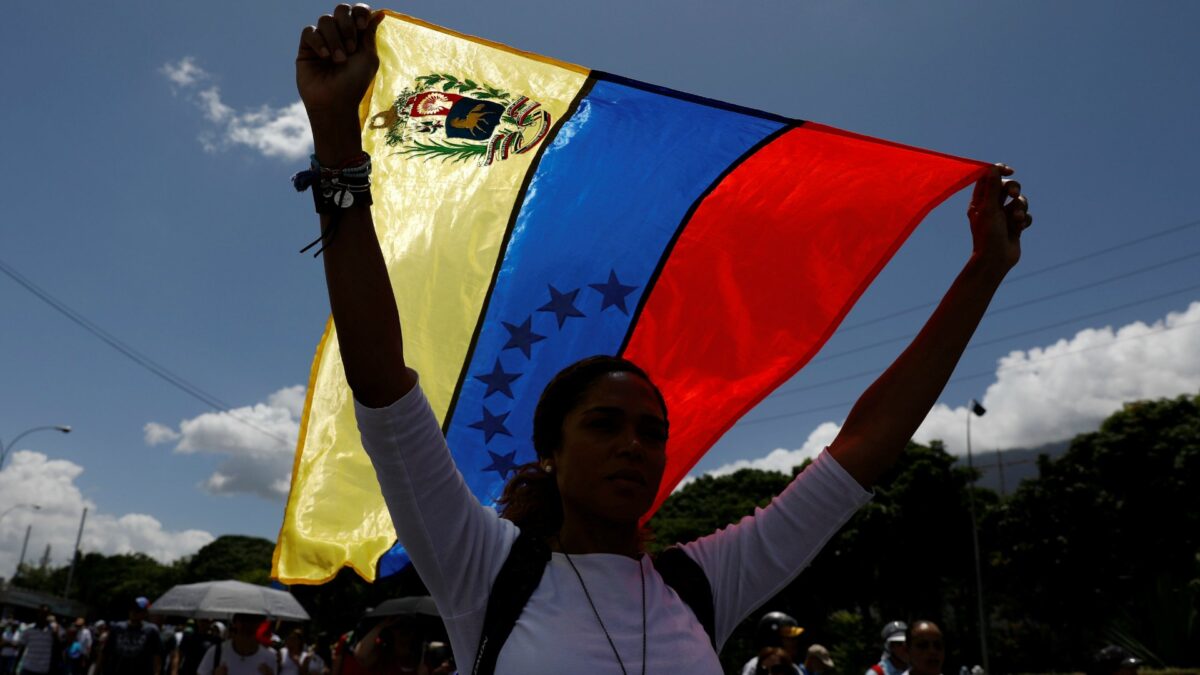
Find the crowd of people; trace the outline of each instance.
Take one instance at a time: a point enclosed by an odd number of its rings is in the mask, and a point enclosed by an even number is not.
[[[209,619],[179,619],[151,614],[149,601],[141,596],[130,603],[126,620],[89,622],[84,618],[60,622],[44,604],[31,622],[4,621],[0,649],[0,675],[323,675],[344,672],[330,651],[329,641],[318,638],[310,640],[299,626],[282,631],[287,637],[280,639],[280,629],[287,628],[256,615],[234,614],[228,623]]]
[[[302,626],[273,622],[263,616],[236,614],[228,621],[164,617],[152,613],[146,597],[132,601],[125,621],[88,621],[83,617],[61,622],[43,605],[32,622],[24,623],[9,619],[0,622],[0,675],[450,675],[458,672],[443,624],[435,617],[412,615],[373,616],[370,610],[352,630],[331,641],[326,635],[308,636]],[[790,615],[775,610],[760,617],[754,639],[756,654],[743,664],[739,675],[832,675],[840,671],[826,646],[804,641],[805,629]],[[888,622],[880,632],[882,654],[863,675],[942,675],[946,650],[941,628],[930,620]],[[1141,662],[1120,646],[1108,646],[1090,657],[1087,675],[1136,675]],[[983,668],[962,666],[958,675],[985,675]]]

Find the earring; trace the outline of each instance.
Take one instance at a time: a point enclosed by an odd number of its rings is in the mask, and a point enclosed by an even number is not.
[[[548,474],[552,474],[553,472],[553,465],[552,465],[548,463],[542,465],[543,471]]]

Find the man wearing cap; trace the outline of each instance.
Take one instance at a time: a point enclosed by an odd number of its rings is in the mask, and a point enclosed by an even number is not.
[[[146,622],[150,604],[146,597],[137,597],[129,604],[128,622],[118,622],[112,625],[99,658],[97,672],[107,675],[162,675],[162,644],[160,632],[157,627]]]
[[[800,667],[801,675],[821,675],[834,669],[834,663],[827,648],[819,644],[813,644],[808,649],[804,663]]]
[[[767,647],[780,647],[785,650],[794,664],[799,661],[798,657],[800,648],[799,637],[804,631],[793,617],[782,612],[771,612],[766,614],[760,619],[756,633],[756,649],[760,650]],[[758,657],[754,656],[743,666],[742,675],[754,675],[758,664]],[[800,668],[793,665],[797,674],[801,673]]]
[[[906,637],[907,625],[902,621],[892,621],[887,624],[880,633],[884,643],[882,655],[879,662],[869,668],[865,675],[901,675],[908,667],[908,653],[906,645]]]

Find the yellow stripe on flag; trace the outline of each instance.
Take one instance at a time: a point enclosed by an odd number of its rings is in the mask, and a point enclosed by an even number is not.
[[[390,12],[376,35],[381,68],[363,103],[364,147],[373,157],[373,214],[403,321],[406,359],[421,374],[422,386],[440,420],[446,414],[496,265],[504,232],[522,184],[539,147],[559,124],[587,78],[588,70],[460,34]],[[330,321],[315,356],[293,470],[291,490],[274,558],[272,576],[286,583],[324,583],[347,565],[368,581],[375,580],[377,559],[395,543],[395,534],[371,466],[361,446],[339,352],[336,331]]]

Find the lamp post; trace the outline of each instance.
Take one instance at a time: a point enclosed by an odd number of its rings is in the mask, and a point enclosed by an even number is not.
[[[69,425],[50,425],[46,426],[40,426],[28,429],[19,434],[10,441],[7,445],[0,441],[0,469],[3,469],[4,463],[9,453],[15,446],[16,442],[28,434],[44,430],[56,430],[65,434],[70,433],[72,429]]]
[[[14,510],[20,508],[30,508],[36,511],[41,509],[41,506],[37,504],[27,503],[20,503],[22,504],[17,504],[7,509],[2,513],[0,513],[0,522],[10,513]]]
[[[971,527],[974,556],[975,576],[979,623],[979,634],[982,664],[985,672],[990,674],[990,669],[986,637],[986,622],[981,575],[980,552],[978,538],[978,529],[974,504],[974,495],[972,489],[968,489],[968,502],[971,521]],[[971,418],[976,415],[983,416],[987,411],[976,399],[971,399],[968,405],[966,425],[966,441],[968,466],[972,471],[972,488],[975,482],[971,444]]]

